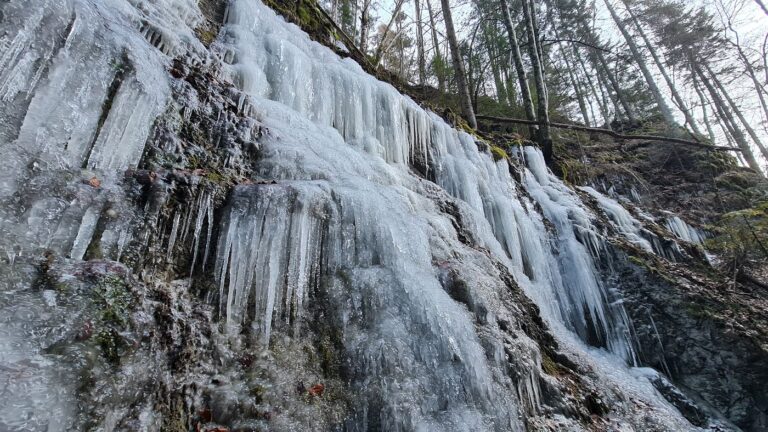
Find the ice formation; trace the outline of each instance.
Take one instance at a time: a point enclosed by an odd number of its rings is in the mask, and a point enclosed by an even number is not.
[[[213,234],[214,208],[210,195],[197,195],[190,209],[174,215],[164,257],[171,262],[176,244],[192,241],[191,269],[213,263],[217,292],[212,294],[227,333],[233,337],[247,330],[267,346],[274,333],[299,337],[310,295],[322,291],[343,334],[353,392],[361,397],[346,428],[366,431],[373,410],[386,430],[523,430],[524,416],[539,410],[538,354],[531,339],[492,343],[477,333],[476,323],[488,324],[497,335],[504,311],[497,262],[501,263],[539,308],[562,346],[612,385],[652,408],[670,429],[689,428],[689,424],[653,390],[647,379],[629,373],[635,359],[627,317],[619,298],[607,291],[596,267],[606,245],[593,214],[576,193],[549,172],[538,149],[526,146],[511,156],[521,168],[521,179],[513,176],[506,161],[496,161],[466,133],[459,132],[394,89],[368,75],[352,60],[342,59],[256,0],[231,0],[220,36],[211,50],[224,62],[223,77],[238,85],[249,98],[246,102],[270,131],[263,139],[258,167],[260,177],[277,182],[236,186],[230,198],[216,239]],[[9,198],[37,170],[91,169],[107,176],[136,167],[155,119],[162,113],[170,93],[166,66],[180,51],[194,57],[203,49],[191,33],[201,17],[193,0],[40,0],[34,9],[19,1],[3,5],[4,25],[12,24],[0,43],[0,95],[4,119],[0,130],[5,156],[0,163],[0,194]],[[37,198],[19,222],[4,214],[4,233],[29,240],[31,247],[57,247],[74,261],[84,258],[106,198],[82,194],[72,203]],[[0,415],[0,425],[64,430],[72,410],[66,397],[48,391],[64,382],[57,369],[17,338],[24,331],[3,314],[6,329],[0,336],[0,370],[14,370],[21,359],[33,357],[41,378],[29,384],[33,390]],[[617,203],[590,189],[583,189],[598,200],[622,236],[652,252],[635,219]],[[116,260],[134,234],[126,227],[100,234]],[[505,371],[505,350],[513,350],[530,369],[515,383]],[[455,272],[470,281],[471,293],[458,301],[445,286]],[[422,165],[426,179],[416,174],[413,165]],[[11,298],[3,298],[0,311],[7,311]],[[444,210],[446,203],[454,203],[453,216]],[[104,195],[115,185],[105,178]],[[29,228],[21,234],[10,226]],[[458,230],[471,238],[460,241]],[[22,420],[31,412],[35,422]]]

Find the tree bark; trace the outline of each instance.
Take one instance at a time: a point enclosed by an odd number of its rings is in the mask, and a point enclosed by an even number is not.
[[[676,104],[685,117],[686,122],[691,128],[694,134],[702,135],[689,109],[678,91],[676,86],[670,76],[663,61],[657,52],[652,42],[646,33],[641,23],[637,17],[632,11],[630,6],[626,0],[622,0],[629,15],[635,25],[649,52],[667,85]]]
[[[395,21],[405,1],[403,0],[396,0],[395,7],[394,11],[382,35],[374,55],[374,66],[378,67],[381,60],[389,32],[392,25]]]
[[[419,79],[419,84],[423,86],[426,82],[426,62],[424,52],[423,26],[422,21],[420,0],[414,0],[415,16],[417,31],[417,36],[416,40],[417,48]]]
[[[512,20],[506,0],[500,0],[500,4],[504,18],[504,22],[508,35],[510,43],[512,60],[517,74],[524,111],[527,119],[532,121],[536,121],[536,115],[534,109],[533,104],[520,49],[520,47],[514,24]],[[529,131],[531,138],[534,138],[536,134],[536,126],[530,126]]]
[[[359,50],[367,56],[367,51],[368,33],[370,29],[371,22],[371,18],[369,14],[369,11],[372,0],[363,0],[363,4],[361,8],[360,17],[360,35]]]
[[[451,53],[462,113],[470,126],[476,130],[477,124],[466,79],[466,74],[459,49],[450,9],[449,0],[441,0],[443,15],[445,23],[447,36]]]
[[[712,71],[705,63],[704,68],[709,75],[711,80],[725,98],[732,111],[740,121],[766,160],[768,160],[768,150],[762,142],[749,122],[745,118],[739,107],[738,107],[722,84],[717,76]]]
[[[439,44],[433,11],[430,0],[426,0],[427,7],[430,19],[431,34],[434,48],[433,63],[441,63],[442,59]],[[445,80],[443,74],[439,71],[434,71],[438,81],[438,89],[441,94],[445,92]]]
[[[610,116],[605,97],[600,87],[600,93],[599,93],[583,60],[579,51],[575,44],[571,44],[573,54],[580,66],[592,93],[596,99],[598,107],[606,125],[610,125]],[[597,84],[599,87],[600,83]]]
[[[544,79],[544,74],[542,60],[540,56],[538,37],[534,21],[536,17],[536,11],[533,1],[523,0],[523,13],[528,35],[528,47],[529,55],[532,65],[535,85],[537,90],[537,114],[539,126],[537,140],[541,146],[544,154],[545,160],[551,161],[552,157],[552,142],[550,132],[550,122],[548,110],[548,99],[547,88]]]
[[[632,106],[626,99],[618,81],[611,71],[604,57],[603,53],[597,51],[594,55],[596,56],[603,71],[604,76],[606,77],[613,88],[618,101],[621,105],[628,119],[632,123],[637,123],[637,117]]]
[[[708,78],[703,72],[701,68],[696,63],[692,63],[693,72],[698,75],[701,81],[712,97],[714,104],[724,122],[728,126],[730,123],[730,132],[740,149],[749,167],[759,173],[762,173],[760,166],[757,162],[746,139],[734,120],[730,110]]]
[[[692,80],[694,89],[699,98],[700,102],[702,106],[702,112],[704,123],[706,127],[710,141],[715,144],[716,139],[712,125],[709,119],[707,108],[708,101],[705,97],[704,94],[700,88],[695,74],[692,74]]]
[[[490,29],[486,23],[483,27],[483,35],[490,62],[491,71],[494,79],[494,84],[496,89],[497,99],[500,104],[510,106],[508,98],[508,94],[504,83],[499,65],[497,62],[498,57],[497,52],[497,48],[495,41],[490,33]]]
[[[650,91],[655,100],[660,111],[666,122],[670,125],[676,124],[673,114],[666,102],[638,47],[633,38],[629,33],[613,6],[610,0],[603,0],[614,22],[627,43],[633,58],[644,77]]]

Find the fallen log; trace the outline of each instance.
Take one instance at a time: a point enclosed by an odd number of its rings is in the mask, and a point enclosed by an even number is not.
[[[607,129],[588,127],[574,124],[556,123],[550,123],[550,127],[555,128],[608,135],[614,138],[624,140],[645,140],[654,141],[691,146],[713,151],[740,152],[739,148],[709,145],[709,144],[677,138],[648,135],[626,135]],[[504,123],[508,123],[528,125],[537,125],[540,123],[536,121],[481,115],[476,115],[477,120],[486,120]]]

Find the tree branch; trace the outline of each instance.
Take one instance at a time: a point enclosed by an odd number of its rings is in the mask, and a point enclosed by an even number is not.
[[[742,151],[737,148],[722,146],[715,146],[699,142],[675,138],[649,135],[624,135],[608,129],[596,128],[589,127],[571,124],[557,123],[550,123],[550,127],[571,130],[594,133],[598,133],[608,135],[617,139],[628,140],[644,140],[655,141],[678,144],[696,147],[708,150],[730,152],[730,151],[739,152]],[[476,115],[477,120],[487,120],[496,122],[529,125],[539,125],[539,122],[520,119],[507,118],[483,115]]]

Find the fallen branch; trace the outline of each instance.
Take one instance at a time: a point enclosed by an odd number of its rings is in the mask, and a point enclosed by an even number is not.
[[[555,128],[579,131],[593,133],[605,134],[617,139],[628,140],[645,140],[686,145],[714,151],[739,152],[742,151],[737,148],[711,145],[699,142],[676,138],[648,135],[624,135],[614,131],[607,129],[587,127],[573,124],[555,123],[550,123],[550,127]],[[477,120],[487,120],[504,123],[508,123],[528,125],[539,125],[539,122],[535,121],[482,115],[476,115]]]

